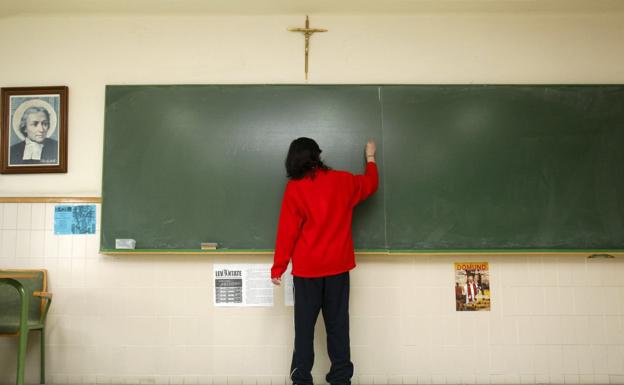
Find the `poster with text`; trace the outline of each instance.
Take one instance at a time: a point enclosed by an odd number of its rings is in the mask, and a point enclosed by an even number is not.
[[[56,205],[54,211],[54,234],[57,235],[95,234],[96,226],[96,205]]]
[[[282,280],[282,284],[284,287],[284,300],[285,306],[294,306],[294,282],[292,274],[292,263],[291,263],[284,274]]]
[[[253,306],[273,306],[273,289],[270,277],[271,264],[215,264],[213,269],[214,285],[214,305],[219,307],[236,306],[250,307]]]
[[[490,311],[490,295],[489,272],[488,262],[454,262],[455,272],[455,289],[456,311]]]

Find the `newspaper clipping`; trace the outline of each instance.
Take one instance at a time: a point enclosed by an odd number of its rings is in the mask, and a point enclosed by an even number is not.
[[[240,306],[244,307],[259,306],[273,306],[273,288],[270,279],[269,280],[271,264],[214,264],[214,306]]]
[[[292,273],[291,275],[292,269],[292,264],[289,264],[288,268],[284,274],[282,280],[282,284],[284,287],[284,300],[285,306],[294,306],[294,283]]]
[[[456,311],[490,311],[490,298],[489,269],[488,262],[461,262],[459,263],[454,263],[455,267],[455,285]]]

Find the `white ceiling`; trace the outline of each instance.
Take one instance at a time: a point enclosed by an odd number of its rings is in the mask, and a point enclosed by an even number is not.
[[[128,14],[190,14],[213,13],[246,14],[303,14],[308,13],[375,14],[379,13],[398,14],[412,13],[489,12],[528,12],[583,13],[624,12],[624,0],[0,0],[0,18],[20,14],[60,14],[75,13],[84,14],[105,13]]]

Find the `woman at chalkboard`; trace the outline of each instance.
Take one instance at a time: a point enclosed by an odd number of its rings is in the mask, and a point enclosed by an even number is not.
[[[321,309],[327,332],[327,345],[331,368],[325,379],[332,385],[350,385],[353,372],[353,364],[350,359],[349,320],[348,310],[349,294],[349,271],[356,266],[351,229],[353,208],[376,191],[378,184],[378,173],[375,161],[376,146],[372,140],[366,144],[366,166],[364,175],[354,175],[345,171],[332,170],[320,160],[321,149],[313,139],[301,137],[291,143],[285,163],[288,180],[283,197],[279,220],[273,266],[271,270],[272,283],[280,285],[282,276],[291,260],[294,285],[294,306],[295,338],[290,377],[294,385],[313,385],[311,372],[314,359],[313,343],[315,322]]]

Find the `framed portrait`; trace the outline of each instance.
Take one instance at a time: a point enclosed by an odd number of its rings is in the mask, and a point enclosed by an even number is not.
[[[54,87],[36,87],[2,88],[1,93],[2,122],[0,140],[0,173],[67,173],[67,130],[68,88],[64,86]]]

